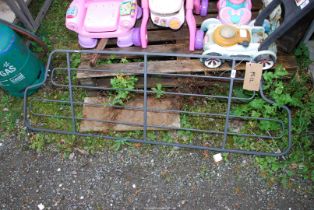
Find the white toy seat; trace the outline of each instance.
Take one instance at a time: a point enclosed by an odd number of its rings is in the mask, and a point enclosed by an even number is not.
[[[119,15],[120,1],[105,1],[103,2],[95,2],[87,4],[87,10],[84,22],[84,26],[87,32],[101,32],[112,31],[116,31],[118,27]]]
[[[162,14],[170,14],[178,12],[182,7],[184,3],[184,0],[149,0],[149,5],[150,9],[153,13]]]

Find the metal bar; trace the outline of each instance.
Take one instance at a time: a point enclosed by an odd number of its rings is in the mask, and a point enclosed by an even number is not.
[[[69,91],[69,95],[71,107],[72,121],[72,130],[75,134],[76,132],[76,121],[74,105],[72,85],[72,81],[70,67],[71,63],[70,62],[70,54],[68,53],[67,52],[66,56],[68,71],[68,80],[69,86],[68,84]]]
[[[304,37],[303,37],[301,42],[302,42],[306,43],[310,41],[310,39],[312,36],[314,32],[314,21],[313,19],[310,25],[306,31],[304,35]]]
[[[204,117],[204,116],[209,117],[217,117],[226,118],[226,114],[209,113],[201,112],[195,112],[178,110],[150,108],[146,110],[149,112],[166,113],[188,114],[191,115],[198,115]],[[128,110],[143,111],[143,107],[122,106],[113,105],[107,104],[108,105],[101,104],[77,102],[73,101],[74,105],[85,105],[97,107],[108,107],[122,109]],[[285,129],[283,121],[269,118],[256,117],[242,116],[233,115],[229,115],[229,119],[253,120],[268,121],[277,122],[275,123],[281,124],[280,125],[283,131]],[[52,102],[69,104],[70,102],[71,101],[54,100],[50,100],[44,99],[42,100],[34,98],[33,100],[45,102]],[[37,116],[49,116],[36,113],[35,113],[31,111],[30,113]],[[81,118],[78,120],[89,120],[86,118]],[[51,117],[54,117],[59,118],[55,115],[48,115]],[[282,138],[283,136],[283,132],[280,137],[273,137],[276,138]],[[30,108],[32,104],[30,103]]]
[[[147,109],[148,112],[165,113],[172,113],[183,114],[194,115],[204,117],[217,117],[226,118],[226,114],[209,113],[201,112],[194,112],[177,110],[165,109]],[[255,121],[253,120],[267,121],[271,121],[280,124],[283,130],[284,130],[284,125],[283,121],[270,118],[253,117],[243,116],[229,115],[229,119],[235,119],[248,120]],[[129,106],[127,107],[98,104],[86,103],[80,103],[74,102],[75,105],[79,105],[78,104],[82,105],[86,105],[98,107],[107,107],[123,109],[128,110],[142,111],[145,110],[141,107],[131,107]],[[39,113],[33,112],[30,108],[31,112],[30,113],[34,115],[41,116],[49,116],[47,115],[42,115]],[[58,116],[56,115],[48,115],[51,117]],[[32,103],[28,105],[31,107]]]
[[[215,116],[226,117],[226,115],[224,114],[211,113],[199,112],[186,111],[178,110],[166,109],[148,108],[147,110],[150,112],[156,112],[165,113],[163,112],[175,113],[188,114],[206,116]],[[73,104],[78,105],[85,105],[97,107],[108,107],[120,109],[133,110],[138,111],[142,111],[145,110],[141,107],[131,106],[122,106],[106,104],[89,103],[83,102],[78,102],[74,101]],[[230,115],[230,118],[248,119],[255,120],[271,120],[271,118],[267,118],[255,117],[244,116]],[[52,102],[70,104],[70,101],[58,100],[46,99],[34,98],[33,101],[46,102]],[[272,120],[275,121],[279,122],[279,120]]]
[[[289,149],[286,149],[282,152],[275,153],[267,152],[249,151],[245,150],[233,149],[225,149],[210,147],[202,146],[198,146],[189,144],[171,143],[166,142],[150,141],[145,141],[137,139],[125,138],[115,137],[96,134],[81,133],[77,133],[75,134],[79,136],[90,137],[97,137],[102,138],[105,140],[120,140],[135,143],[143,143],[155,145],[159,145],[176,147],[190,149],[207,150],[217,152],[222,152],[227,153],[225,152],[233,153],[262,156],[272,156],[277,157],[285,155],[289,152]],[[62,131],[61,130],[53,131],[48,129],[40,128],[31,128],[32,131],[37,132],[57,133],[67,135],[73,135],[73,133],[72,132]]]
[[[102,50],[76,50],[56,49],[58,50],[54,50],[50,53],[53,55],[57,53],[74,53],[91,54],[95,54],[95,53],[99,54],[112,55],[112,54],[119,55],[135,55],[143,57],[145,55],[149,56],[150,57],[172,57],[193,58],[200,58],[198,59],[205,58],[218,58],[224,60],[232,60],[247,61],[251,61],[251,58],[242,57],[238,56],[231,57],[225,56],[217,56],[205,55],[197,54],[177,53],[170,53],[150,52],[144,52],[146,51],[138,52],[130,51]]]
[[[119,70],[121,71],[106,69],[94,69],[76,68],[71,68],[71,71],[75,71],[94,72],[102,72],[120,74],[120,73],[131,74],[142,74],[145,72],[141,71],[137,71]],[[186,74],[168,73],[161,73],[147,72],[147,75],[155,76],[159,76],[178,77],[191,77],[191,74]],[[229,81],[232,79],[229,77],[225,77],[206,75],[199,75],[195,74],[194,73],[193,78],[199,78],[217,80]],[[52,71],[62,70],[67,71],[67,69],[65,68],[54,68]],[[234,78],[235,81],[244,81],[244,79],[242,78]]]
[[[28,7],[24,0],[5,0],[5,1],[16,15],[19,20],[24,24],[26,28],[33,32],[37,31],[43,18],[47,12],[52,2],[52,0],[45,0],[42,7],[41,8],[35,19],[28,8]]]
[[[154,91],[146,90],[135,89],[119,88],[108,88],[96,87],[88,86],[74,85],[71,87],[78,88],[82,88],[94,90],[112,91],[117,90],[123,90],[136,93],[142,93],[146,92],[150,94],[154,94]],[[199,97],[211,98],[222,99],[228,99],[228,96],[224,96],[216,95],[218,96],[212,95],[197,94],[191,93],[182,93],[176,92],[164,91],[163,93],[166,95],[184,96]],[[232,97],[232,99],[237,100],[249,100],[252,98],[244,98]],[[61,87],[66,87],[69,85],[56,85],[54,86]]]
[[[232,63],[232,67],[231,72],[232,70],[231,77],[229,91],[228,101],[226,119],[224,130],[224,135],[222,147],[224,150],[227,141],[229,125],[230,112],[232,100],[233,87],[234,83],[234,79],[236,75],[235,76],[236,72],[235,68],[235,60],[233,60]]]
[[[37,31],[40,26],[42,21],[48,10],[53,0],[45,0],[45,1],[42,6],[36,17],[34,22],[35,24],[35,31]]]
[[[148,59],[146,54],[144,57],[144,117],[143,115],[144,119],[144,131],[143,135],[145,142],[147,138],[147,125],[148,127],[147,122],[147,91],[148,93],[147,88],[147,68],[148,66],[147,61]]]
[[[23,23],[28,30],[33,31],[34,31],[34,27],[33,26],[29,21],[27,17],[25,15],[20,9],[17,5],[16,2],[15,2],[11,0],[5,0],[5,1],[11,9],[16,15],[19,20]]]
[[[281,108],[285,110],[286,110],[288,119],[288,129],[287,127],[288,135],[288,148],[287,146],[286,151],[290,151],[290,150],[292,147],[292,120],[291,113],[290,109],[286,106],[282,106]],[[264,93],[263,90],[263,80],[261,81],[260,90],[260,94],[262,98],[262,99],[271,104],[274,105],[276,104],[276,102],[272,100],[267,98]]]
[[[113,88],[99,87],[80,85],[72,85],[73,88],[81,88],[93,90],[113,91],[118,90],[123,90],[136,93],[144,93],[145,91],[140,89],[136,89],[118,88]],[[190,93],[182,93],[176,92],[164,91],[163,93],[166,95],[188,96],[199,97],[213,98],[220,99],[228,99],[228,96],[214,95],[209,95]],[[255,92],[250,98],[246,98],[232,97],[232,99],[237,100],[248,100],[248,101],[254,98],[255,94]],[[68,85],[61,85],[52,81],[52,85],[53,84],[57,87],[68,87]],[[152,94],[154,93],[154,91],[146,90],[147,93]]]
[[[24,0],[16,0],[21,10],[24,14],[28,20],[28,21],[32,26],[35,31],[36,31],[36,24],[34,19],[30,11],[29,10],[27,5]]]
[[[214,134],[223,135],[226,133],[222,131],[209,130],[205,130],[193,128],[180,128],[171,126],[153,125],[147,125],[148,128],[153,128],[163,130],[177,130],[184,131],[199,132],[209,134]],[[96,119],[92,118],[75,118],[76,120],[83,121],[91,121],[109,124],[123,125],[133,127],[143,127],[143,124],[126,122],[121,121],[103,120]],[[247,137],[252,137],[264,139],[273,139],[273,140],[282,138],[283,136],[283,130],[280,135],[281,136],[271,136],[251,134],[242,133],[230,132],[228,130],[227,134],[229,135]],[[52,118],[69,120],[73,118],[71,117],[54,115],[46,114],[41,114],[33,113],[34,116]]]

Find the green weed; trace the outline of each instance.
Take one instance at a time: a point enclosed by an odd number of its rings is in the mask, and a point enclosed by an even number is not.
[[[155,86],[157,87],[152,88],[152,90],[154,93],[157,99],[158,98],[159,99],[160,98],[165,94],[165,90],[164,92],[162,84],[159,83]]]
[[[128,146],[132,144],[124,140],[116,140],[112,142],[114,143],[113,144],[111,148],[115,151],[118,151],[122,149],[122,147],[128,145]]]
[[[309,77],[304,72],[296,73],[288,83],[284,83],[282,79],[288,74],[282,66],[278,66],[274,72],[264,72],[263,77],[265,82],[263,91],[277,103],[271,106],[261,99],[257,98],[247,104],[237,107],[234,112],[237,115],[247,115],[255,117],[262,117],[284,119],[286,118],[285,113],[280,111],[279,107],[283,105],[289,106],[293,113],[292,130],[293,144],[291,152],[285,157],[275,158],[277,157],[256,157],[255,160],[260,169],[262,174],[272,183],[279,182],[286,187],[292,185],[292,180],[297,179],[314,180],[313,172],[314,166],[314,153],[312,149],[313,145],[311,137],[308,133],[308,128],[314,117],[314,91],[309,83]],[[285,141],[251,141],[245,140],[239,137],[234,137],[234,143],[242,149],[257,150],[263,149],[272,152],[280,151],[280,148],[285,148],[287,140],[285,136]],[[280,126],[274,122],[268,121],[262,121],[250,127],[242,128],[248,131],[250,129],[254,130],[259,129],[263,131],[274,132],[280,130]]]
[[[305,44],[303,43],[301,43],[298,48],[295,49],[295,55],[297,59],[297,62],[301,70],[305,69],[309,68],[307,67],[314,61],[311,61],[309,54],[309,50]]]
[[[115,92],[115,96],[114,94],[112,101],[111,99],[111,104],[116,105],[124,105],[124,104],[130,97],[130,91],[133,91],[135,88],[136,82],[139,80],[134,76],[119,75],[114,78],[110,80],[110,81],[112,88],[116,89]]]
[[[13,133],[17,126],[18,127],[20,126],[19,125],[22,121],[21,115],[23,102],[22,99],[13,97],[8,95],[0,89],[0,138],[4,138],[8,136]]]

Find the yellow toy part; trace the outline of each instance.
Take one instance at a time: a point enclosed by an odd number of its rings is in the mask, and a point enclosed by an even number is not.
[[[172,19],[171,21],[170,19],[169,26],[170,28],[174,30],[178,30],[181,26],[181,24],[179,20],[177,19]]]
[[[227,47],[239,44],[241,44],[244,46],[248,46],[251,40],[251,36],[249,30],[245,29],[243,29],[230,25],[222,25],[218,27],[217,27],[214,32],[213,35],[213,39],[215,43],[223,47]]]

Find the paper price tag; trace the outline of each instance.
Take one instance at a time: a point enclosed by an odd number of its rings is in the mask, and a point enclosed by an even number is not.
[[[231,78],[235,78],[236,76],[236,70],[234,68],[231,72]]]
[[[262,78],[263,64],[253,63],[248,62],[247,64],[246,62],[246,68],[244,80],[243,89],[253,91],[258,91],[260,87],[260,83]]]

